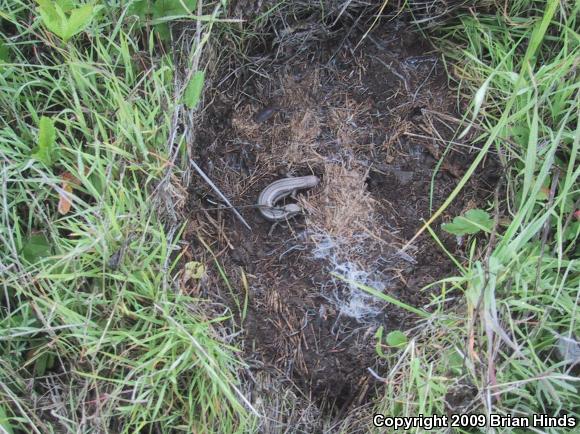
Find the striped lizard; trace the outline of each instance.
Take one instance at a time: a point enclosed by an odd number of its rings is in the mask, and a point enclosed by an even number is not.
[[[293,203],[278,207],[275,206],[277,202],[290,195],[294,196],[298,190],[307,189],[312,188],[319,184],[320,180],[318,177],[311,175],[300,177],[291,177],[278,180],[269,185],[260,193],[257,204],[263,217],[270,221],[276,222],[285,220],[302,212],[302,208],[298,205]]]

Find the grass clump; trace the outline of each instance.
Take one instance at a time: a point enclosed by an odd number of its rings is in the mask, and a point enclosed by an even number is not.
[[[115,3],[105,8],[78,2],[39,2],[38,9],[31,2],[4,0],[0,2],[0,263],[0,426],[3,432],[234,432],[247,420],[236,386],[236,352],[214,328],[228,316],[213,316],[211,306],[185,293],[170,277],[179,259],[179,226],[166,223],[158,208],[160,190],[169,203],[180,200],[165,193],[172,190],[164,187],[179,171],[174,156],[184,152],[182,139],[168,143],[179,101],[175,87],[177,69],[173,58],[164,54],[162,41],[128,13],[134,2]]]
[[[524,0],[510,3],[492,12],[482,11],[462,15],[454,22],[438,28],[435,39],[445,55],[462,94],[472,98],[470,124],[476,124],[479,132],[475,140],[485,144],[475,162],[450,198],[428,223],[427,228],[457,194],[490,149],[496,150],[504,169],[503,180],[487,210],[495,217],[491,234],[471,237],[467,258],[455,258],[460,273],[441,282],[441,295],[433,302],[434,313],[425,323],[419,338],[412,340],[393,365],[380,407],[384,414],[397,415],[437,414],[469,412],[523,416],[538,414],[579,417],[578,378],[574,367],[558,354],[559,336],[576,339],[580,336],[578,238],[580,228],[578,219],[579,199],[578,178],[580,171],[577,162],[580,139],[578,81],[579,36],[577,19],[580,5],[574,2],[539,2]],[[443,308],[445,301],[458,297],[465,301],[452,311]],[[561,427],[542,428],[546,432],[560,432]]]

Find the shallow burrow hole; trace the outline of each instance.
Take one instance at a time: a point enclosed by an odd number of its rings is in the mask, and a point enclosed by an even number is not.
[[[370,371],[382,375],[389,369],[375,351],[377,329],[403,330],[412,335],[421,324],[417,316],[378,299],[334,276],[339,275],[390,295],[407,304],[430,312],[432,299],[441,288],[420,289],[454,272],[452,263],[430,236],[421,236],[408,250],[400,250],[448,196],[476,154],[470,138],[456,139],[466,105],[449,86],[444,65],[429,43],[417,34],[405,15],[379,22],[366,36],[377,11],[336,11],[321,18],[321,10],[313,9],[297,14],[272,14],[253,35],[243,33],[244,56],[238,47],[213,46],[214,58],[209,63],[209,88],[193,157],[252,227],[248,231],[205,183],[197,182],[191,192],[187,237],[191,242],[190,257],[205,260],[206,277],[188,282],[190,292],[226,305],[236,316],[235,343],[242,348],[248,367],[245,387],[255,405],[275,405],[283,412],[282,395],[291,388],[295,403],[316,412],[338,415],[370,401],[380,384]],[[273,227],[255,208],[260,192],[274,180],[316,174],[321,184],[288,201],[299,203],[305,213]],[[497,171],[492,161],[486,161],[442,217],[444,221],[481,204],[493,188]],[[432,228],[450,252],[462,258],[465,246],[439,229],[439,223]]]

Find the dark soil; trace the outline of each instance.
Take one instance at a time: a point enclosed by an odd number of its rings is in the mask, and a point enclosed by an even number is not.
[[[422,292],[424,286],[454,273],[454,266],[428,234],[419,238],[410,252],[414,261],[385,261],[395,246],[403,246],[448,196],[472,160],[476,151],[458,139],[447,153],[446,147],[458,129],[465,106],[457,107],[458,96],[448,86],[441,59],[405,23],[393,22],[372,33],[359,44],[362,33],[342,28],[324,37],[314,30],[283,45],[272,39],[253,48],[254,64],[247,64],[229,76],[232,66],[213,82],[213,102],[207,106],[195,159],[251,225],[252,231],[247,230],[201,181],[192,192],[190,235],[195,260],[206,257],[209,277],[199,290],[204,295],[229,305],[241,322],[245,296],[248,308],[243,321],[243,347],[247,362],[257,370],[273,366],[299,386],[306,396],[342,410],[367,401],[378,383],[367,367],[380,375],[388,369],[375,352],[375,333],[380,325],[386,330],[410,330],[420,324],[419,318],[403,309],[383,303],[379,315],[357,319],[342,315],[333,294],[345,285],[330,276],[329,262],[313,257],[313,242],[308,233],[308,220],[301,216],[273,229],[253,207],[261,190],[271,182],[287,175],[315,174],[323,178],[325,164],[336,164],[366,172],[366,188],[374,202],[376,227],[371,229],[384,241],[368,249],[368,262],[361,253],[359,264],[371,266],[387,279],[385,292],[408,304],[430,311],[431,294],[438,294],[438,286]],[[442,218],[444,222],[468,209],[480,206],[495,185],[498,169],[488,160],[477,177],[473,177]],[[465,247],[439,229],[441,221],[433,228],[451,252],[461,258]],[[232,290],[228,290],[206,248],[200,244],[199,237],[206,241],[227,274]],[[293,153],[290,142],[310,143]],[[315,125],[302,121],[308,116],[316,120]]]

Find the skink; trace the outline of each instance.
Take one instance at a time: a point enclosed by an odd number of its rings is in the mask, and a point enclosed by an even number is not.
[[[258,200],[258,206],[262,216],[268,220],[273,222],[285,220],[302,212],[301,206],[294,204],[290,204],[280,207],[276,207],[275,204],[282,199],[290,195],[295,193],[299,190],[312,188],[319,184],[319,177],[312,176],[294,177],[281,179],[274,182],[267,186],[260,194]]]

